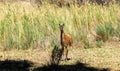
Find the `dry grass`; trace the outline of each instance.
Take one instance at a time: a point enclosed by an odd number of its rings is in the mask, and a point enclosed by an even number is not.
[[[47,60],[48,61],[49,61],[50,53],[50,51],[48,50],[41,49],[43,50],[39,49],[34,49],[22,50],[12,49],[14,50],[6,51],[2,51],[1,49],[0,56],[0,60],[27,60],[32,61],[36,63],[36,62],[41,64],[45,64]]]
[[[119,14],[120,16],[120,9],[119,5],[112,5],[108,7],[106,6],[100,7],[102,6],[96,5],[89,5],[81,6],[80,8],[76,7],[67,8],[63,7],[64,8],[59,8],[55,6],[49,5],[50,4],[41,6],[43,7],[37,8],[32,6],[28,3],[21,3],[23,4],[18,4],[6,5],[0,4],[0,16],[1,14],[0,21],[0,60],[4,61],[4,60],[8,59],[9,60],[28,60],[33,62],[41,66],[50,62],[50,57],[52,49],[53,48],[48,48],[47,46],[43,48],[38,48],[34,45],[38,43],[38,47],[41,44],[40,41],[45,40],[44,38],[49,37],[44,42],[46,46],[47,42],[52,44],[53,46],[57,43],[58,39],[54,39],[59,35],[58,24],[62,22],[66,24],[68,26],[65,26],[65,31],[73,35],[75,45],[74,48],[70,48],[69,55],[69,57],[72,59],[66,62],[62,61],[61,61],[60,65],[70,65],[74,64],[78,61],[88,64],[93,67],[102,68],[109,68],[112,70],[110,71],[120,70],[120,52],[119,54],[120,47],[119,42],[115,43],[115,42],[107,42],[103,48],[96,48],[82,49],[80,48],[82,45],[85,40],[85,44],[83,44],[87,47],[91,45],[92,44],[87,43],[87,40],[89,40],[87,35],[90,35],[89,32],[94,30],[95,32],[95,27],[99,24],[105,25],[103,24],[111,23],[114,28],[117,29],[118,33],[119,33],[119,27],[115,27],[118,25],[120,19]],[[8,47],[8,50],[4,51],[2,50],[6,48],[7,49]],[[28,50],[24,48],[29,47]],[[37,49],[35,49],[31,47],[35,47]]]
[[[88,49],[72,48],[68,50],[70,50],[69,53],[69,57],[72,59],[66,62],[62,61],[61,60],[60,65],[70,65],[74,64],[78,61],[82,62],[86,64],[89,64],[89,66],[100,68],[109,68],[111,71],[120,70],[120,55],[119,51],[120,51],[119,45],[117,46],[112,46],[114,47],[106,46],[109,44],[107,44],[102,48],[92,48]],[[50,60],[51,50],[53,49],[49,49],[47,50],[38,48],[36,49],[20,50],[16,50],[4,51],[1,50],[0,53],[0,60],[7,60],[5,59],[12,60],[28,60],[34,62],[34,63],[39,65],[40,66],[46,65],[49,61]]]
[[[118,26],[120,22],[119,21],[119,13],[120,7],[118,4],[114,4],[109,6],[104,6],[88,4],[80,6],[80,7],[73,6],[69,8],[67,7],[60,8],[54,5],[49,4],[45,4],[43,5],[39,8],[35,6],[33,6],[28,2],[14,2],[16,3],[9,4],[9,3],[4,5],[0,3],[0,16],[1,14],[0,21],[0,48],[7,49],[13,48],[22,49],[20,48],[24,49],[32,47],[34,47],[34,44],[38,44],[37,43],[42,46],[44,44],[49,43],[48,45],[51,46],[57,44],[56,42],[58,41],[55,39],[59,37],[59,31],[58,24],[61,23],[65,23],[65,32],[71,34],[71,37],[72,35],[73,39],[77,39],[75,44],[76,46],[80,46],[78,42],[82,43],[83,47],[88,47],[86,46],[92,47],[92,44],[89,40],[87,36],[91,34],[91,32],[94,32],[105,38],[101,38],[104,39],[114,36],[119,36],[119,28],[120,26]],[[110,35],[108,34],[111,34],[111,29],[115,29],[112,33],[113,34],[114,31],[115,35]],[[107,29],[105,29],[106,24],[111,24],[109,25],[108,25]],[[100,24],[101,26],[97,28]],[[110,28],[108,28],[110,26],[113,26]],[[43,43],[42,45],[41,43],[42,41]],[[91,44],[91,46],[89,46],[90,44]],[[45,38],[50,38],[48,39]],[[47,47],[49,46],[44,46]],[[106,36],[107,34],[107,38]]]

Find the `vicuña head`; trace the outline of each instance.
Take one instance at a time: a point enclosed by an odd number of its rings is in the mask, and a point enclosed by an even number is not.
[[[60,31],[63,31],[64,29],[64,24],[59,24]]]

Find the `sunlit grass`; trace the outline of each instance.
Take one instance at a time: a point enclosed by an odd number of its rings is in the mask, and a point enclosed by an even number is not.
[[[72,65],[76,63],[78,61],[84,63],[89,65],[87,66],[90,66],[100,68],[107,68],[111,70],[109,71],[113,71],[120,70],[120,62],[119,57],[120,59],[120,54],[119,52],[120,48],[118,47],[111,47],[107,46],[103,48],[99,48],[85,49],[78,49],[80,48],[73,49],[69,49],[69,52],[68,57],[72,59],[71,60],[64,62],[66,61],[60,61],[60,64],[58,65]],[[38,67],[45,65],[50,62],[50,58],[52,50],[52,49],[45,50],[41,49],[36,49],[32,50],[34,49],[23,50],[11,49],[13,50],[3,51],[0,50],[0,60],[28,60],[34,62],[34,64],[40,66]]]
[[[88,45],[89,48],[89,44],[93,45],[89,42],[88,36],[86,35],[90,34],[91,31],[95,31],[97,25],[98,26],[100,24],[104,26],[104,24],[110,23],[118,33],[117,28],[118,28],[117,26],[119,23],[120,18],[119,17],[120,8],[119,5],[115,4],[108,6],[104,6],[87,4],[79,7],[75,6],[67,7],[60,8],[54,5],[48,4],[43,4],[39,9],[37,6],[33,6],[29,3],[28,2],[20,3],[16,3],[18,2],[11,4],[0,4],[0,44],[0,48],[5,48],[3,49],[12,48],[20,48],[25,49],[31,47],[41,47],[39,46],[47,47],[51,47],[51,45],[58,44],[59,40],[59,23],[65,23],[65,33],[70,33],[73,38],[73,39],[76,43],[74,44],[79,45],[81,45],[80,44],[76,42],[80,42],[84,45]],[[115,34],[118,35],[120,34]]]

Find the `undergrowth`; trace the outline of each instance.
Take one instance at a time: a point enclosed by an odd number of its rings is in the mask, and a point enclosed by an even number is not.
[[[89,35],[91,31],[95,31],[95,32],[99,37],[100,42],[97,42],[97,45],[100,47],[101,43],[101,40],[106,41],[111,37],[116,36],[120,36],[119,29],[119,23],[120,17],[119,19],[120,6],[117,4],[112,4],[108,6],[104,6],[92,4],[89,4],[83,5],[79,7],[75,6],[59,8],[59,7],[52,4],[44,4],[40,7],[39,8],[35,6],[30,5],[30,3],[16,3],[18,2],[11,4],[2,4],[0,3],[0,44],[0,48],[7,49],[11,48],[24,49],[36,47],[42,47],[40,46],[47,47],[51,47],[55,45],[53,44],[60,44],[59,42],[60,38],[59,23],[65,23],[65,33],[70,33],[73,38],[73,42],[75,45],[75,46],[79,45],[85,47],[85,48],[94,47],[91,45],[96,44],[96,43],[91,43],[88,38],[88,34]],[[93,36],[92,34],[90,37]]]

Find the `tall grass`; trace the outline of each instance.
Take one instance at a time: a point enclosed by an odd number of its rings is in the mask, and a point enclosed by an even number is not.
[[[101,29],[96,29],[97,26],[100,25],[104,26],[108,24],[110,21],[110,24],[113,26],[112,29],[108,27],[111,25],[108,26],[106,30],[108,34],[107,34],[108,36],[112,34],[110,32],[114,29],[116,29],[116,32],[118,32],[119,28],[117,27],[116,27],[119,23],[120,18],[119,17],[120,8],[119,5],[115,4],[108,6],[104,6],[87,4],[80,7],[73,6],[60,8],[54,5],[48,4],[44,4],[40,7],[32,6],[28,3],[16,3],[18,2],[11,4],[0,4],[0,44],[0,48],[8,49],[9,48],[15,48],[20,49],[20,48],[24,49],[32,47],[50,47],[55,44],[59,44],[59,37],[60,31],[59,33],[59,28],[58,24],[61,23],[65,23],[65,33],[70,33],[73,38],[73,39],[75,46],[80,45],[85,45],[85,47],[88,47],[93,44],[91,44],[88,38],[88,35],[92,33],[89,32],[94,31],[98,33],[99,31],[105,33],[106,33],[102,28],[103,31],[100,31]],[[118,33],[117,33],[115,34],[118,35],[120,34]]]

